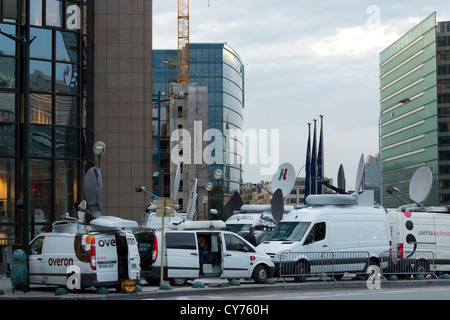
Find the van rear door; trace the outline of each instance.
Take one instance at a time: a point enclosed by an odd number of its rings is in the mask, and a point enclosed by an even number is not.
[[[197,245],[197,238],[195,232],[182,231],[184,232],[167,232],[165,235],[166,239],[167,257],[167,276],[170,278],[195,278],[199,276],[199,255]]]
[[[106,234],[100,234],[95,236],[95,253],[96,261],[95,265],[97,276],[98,282],[107,282],[118,281],[118,260],[117,255],[116,240],[114,235]]]
[[[128,275],[129,279],[134,280],[136,280],[140,278],[140,257],[136,239],[134,235],[130,233],[126,233],[126,237],[128,249]]]

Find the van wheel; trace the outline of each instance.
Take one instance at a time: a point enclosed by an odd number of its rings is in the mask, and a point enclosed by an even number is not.
[[[295,273],[299,275],[294,277],[295,282],[305,282],[306,279],[307,269],[308,271],[306,263],[303,261],[299,261],[295,266]]]
[[[187,279],[185,278],[173,278],[169,279],[170,284],[174,286],[183,286],[187,284]]]
[[[267,281],[268,277],[268,272],[267,268],[263,265],[259,265],[255,267],[252,277],[255,282],[255,283],[260,284],[264,283]]]

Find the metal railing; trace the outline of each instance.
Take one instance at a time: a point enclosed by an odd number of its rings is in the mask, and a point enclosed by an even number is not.
[[[346,273],[365,273],[366,268],[370,264],[369,253],[357,251],[351,252],[296,252],[284,251],[276,256],[274,262],[279,265],[280,277],[284,280],[288,277],[294,277],[296,281],[302,282],[308,277],[321,276],[329,276],[335,279],[339,279]]]
[[[434,253],[430,251],[385,251],[380,258],[380,261],[384,262],[387,266],[381,270],[384,277],[386,278],[393,274],[400,279],[406,279],[419,274],[426,276],[436,276],[436,269]]]
[[[366,274],[368,266],[376,263],[380,269],[381,275],[385,279],[392,275],[396,276],[400,279],[406,279],[414,276],[420,274],[424,276],[436,276],[436,268],[435,264],[434,253],[430,251],[387,251],[383,252],[376,262],[371,261],[369,253],[364,251],[342,252],[297,252],[285,251],[276,255],[274,259],[275,264],[279,267],[279,275],[283,281],[287,278],[295,278],[295,280],[301,282],[306,280],[306,278],[327,276],[333,279],[339,279],[346,274]]]

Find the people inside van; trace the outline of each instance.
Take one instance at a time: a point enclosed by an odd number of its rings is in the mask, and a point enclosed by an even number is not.
[[[254,235],[255,231],[255,229],[252,225],[252,227],[250,227],[249,232],[244,235],[244,239],[251,243],[252,245],[256,247],[257,245],[256,239]]]
[[[208,259],[208,246],[204,237],[199,237],[198,240],[199,254],[200,270],[200,274],[203,275],[203,265]]]

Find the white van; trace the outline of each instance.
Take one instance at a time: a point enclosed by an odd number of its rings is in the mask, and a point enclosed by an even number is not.
[[[280,263],[280,253],[285,252],[314,253],[337,252],[368,252],[371,263],[379,265],[382,253],[389,250],[390,244],[389,227],[385,210],[381,207],[373,207],[373,194],[363,195],[369,191],[365,191],[360,197],[356,204],[351,201],[346,204],[347,200],[351,200],[351,196],[331,195],[320,195],[315,198],[309,197],[311,206],[301,209],[294,210],[285,215],[266,241],[257,247],[270,255],[278,267]],[[339,271],[352,272],[364,271],[367,266],[351,264],[347,266],[341,266]],[[314,270],[307,270],[307,272],[314,272]]]
[[[406,258],[416,252],[431,252],[430,258],[434,259],[434,265],[429,265],[425,267],[433,270],[450,272],[450,214],[447,207],[424,207],[424,208],[410,207],[402,208],[388,210],[388,217],[392,240],[392,250],[397,252],[398,258]]]
[[[186,230],[182,231],[166,230],[164,234],[165,238],[164,278],[169,280],[173,285],[184,285],[187,279],[195,279],[201,277],[218,277],[228,279],[238,278],[253,279],[257,283],[263,283],[275,273],[275,266],[269,256],[249,243],[241,237],[232,232],[216,230]],[[161,231],[149,232],[142,231],[135,234],[139,244],[142,262],[142,276],[149,283],[157,283],[160,278],[161,258]],[[202,266],[200,262],[201,253],[199,243],[202,239],[206,240],[206,255]],[[203,266],[203,273],[200,271]]]
[[[140,277],[140,258],[136,239],[131,232],[111,227],[115,220],[99,218],[99,220],[106,220],[106,224],[99,223],[95,226],[91,226],[89,232],[82,232],[76,221],[64,221],[56,222],[53,226],[53,231],[49,233],[43,233],[34,238],[30,244],[29,263],[29,275],[30,283],[63,286],[71,290],[93,287],[113,287],[124,290],[124,285],[133,285]]]

